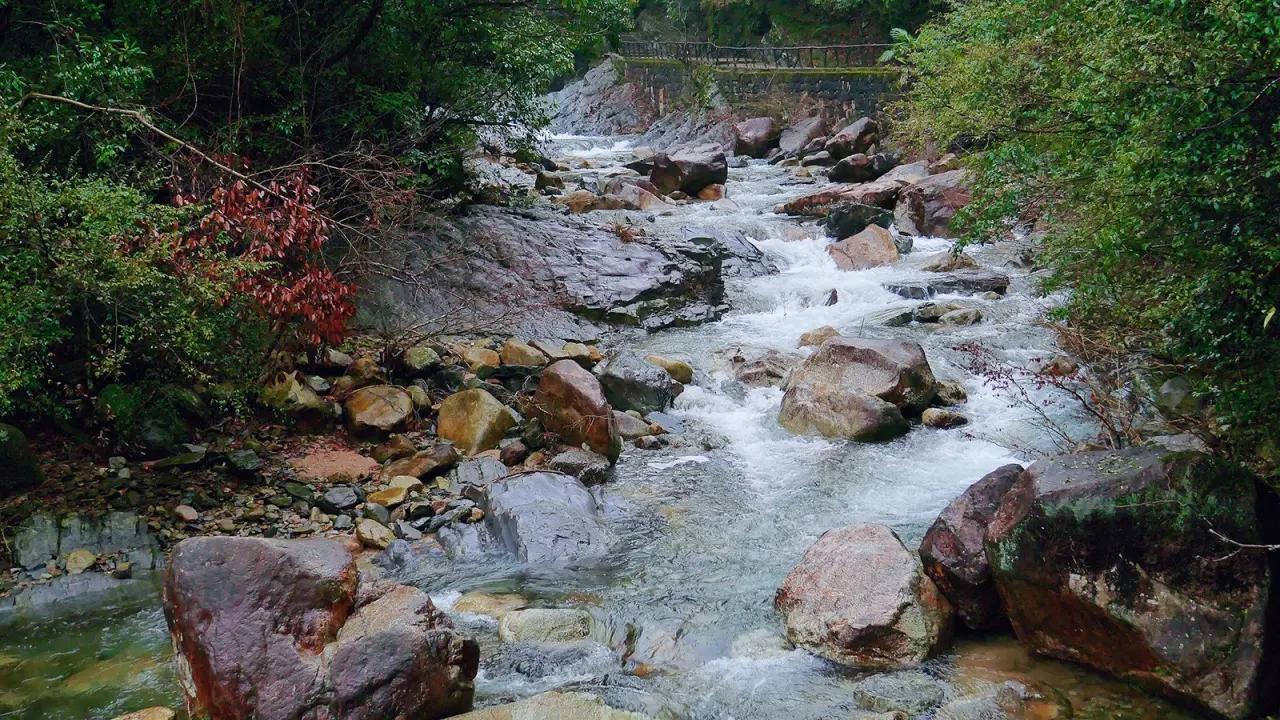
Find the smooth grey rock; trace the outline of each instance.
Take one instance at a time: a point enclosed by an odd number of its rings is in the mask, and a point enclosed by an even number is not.
[[[643,413],[662,410],[668,407],[683,390],[683,386],[671,378],[666,371],[646,361],[636,353],[626,350],[613,353],[595,369],[606,397],[614,408],[622,411],[633,410]]]
[[[598,502],[582,483],[570,476],[553,472],[531,472],[511,475],[493,484],[488,491],[485,523],[502,548],[521,561],[533,564],[566,564],[603,558],[607,554],[614,539],[613,535],[605,524]]]

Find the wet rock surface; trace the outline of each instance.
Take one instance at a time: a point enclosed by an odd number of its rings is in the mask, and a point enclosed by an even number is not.
[[[722,246],[675,237],[659,241],[642,235],[625,241],[603,224],[558,215],[548,211],[476,207],[461,217],[406,240],[403,254],[396,259],[406,274],[423,279],[411,285],[387,281],[370,290],[368,311],[415,324],[436,316],[497,328],[526,337],[595,338],[601,322],[640,326],[651,329],[696,323],[716,318],[723,312]]]
[[[918,411],[933,398],[936,386],[932,371],[919,344],[858,338],[832,337],[823,342],[817,351],[792,372],[787,380],[779,418],[779,423],[793,432],[863,440],[886,439],[906,432],[908,428],[902,412]]]
[[[996,584],[1018,638],[1036,652],[1081,663],[1154,687],[1232,718],[1251,716],[1277,687],[1263,658],[1266,634],[1274,632],[1267,609],[1272,582],[1266,555],[1234,546],[1222,537],[1254,545],[1265,542],[1270,521],[1258,515],[1256,479],[1205,455],[1145,448],[1077,453],[1033,463],[1010,488],[989,528],[986,547]]]
[[[908,551],[894,532],[885,526],[865,524],[828,531],[808,550],[778,590],[774,605],[785,615],[789,640],[833,661],[859,669],[882,670],[915,665],[930,657],[950,635],[952,609],[924,572],[915,553]]]
[[[958,619],[971,630],[985,630],[999,627],[1006,622],[985,550],[987,529],[1008,490],[1024,471],[1021,465],[1009,464],[996,469],[973,484],[947,506],[930,528],[920,545],[920,553],[925,571],[955,608]]]
[[[456,633],[423,592],[401,585],[357,608],[360,582],[353,555],[344,543],[326,540],[278,541],[260,539],[207,537],[187,540],[176,547],[165,580],[165,606],[186,698],[193,711],[221,718],[297,718],[316,711],[342,717],[373,718],[399,716],[440,718],[466,710],[471,702],[478,657],[477,645]]]

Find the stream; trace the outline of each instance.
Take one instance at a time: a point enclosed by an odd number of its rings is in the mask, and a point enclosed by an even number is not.
[[[593,569],[547,569],[490,561],[428,562],[402,571],[400,579],[423,588],[447,611],[463,592],[519,593],[534,606],[586,608],[595,618],[594,642],[555,647],[499,644],[491,618],[455,612],[456,621],[479,638],[483,650],[476,705],[488,705],[566,686],[584,689],[616,706],[661,718],[810,720],[860,717],[862,712],[900,707],[926,719],[948,701],[988,691],[1004,680],[1015,679],[1070,700],[1076,718],[1194,718],[1121,683],[1067,664],[1031,657],[1008,636],[961,639],[945,654],[916,669],[874,675],[847,671],[787,645],[772,602],[775,590],[806,548],[826,529],[867,521],[888,524],[913,548],[942,508],[978,478],[1006,462],[1027,462],[1056,449],[1041,413],[1069,432],[1089,434],[1078,408],[1049,389],[1028,388],[1030,403],[986,383],[962,345],[978,343],[1002,360],[1022,367],[1056,354],[1052,332],[1036,324],[1055,297],[1037,297],[1026,271],[1009,262],[1018,252],[1014,242],[971,250],[978,263],[1011,275],[1010,291],[1000,300],[942,296],[982,309],[983,322],[963,327],[916,324],[893,328],[867,322],[868,314],[917,304],[883,289],[886,281],[922,279],[924,257],[951,248],[948,239],[916,238],[914,250],[892,266],[852,272],[837,270],[820,227],[773,214],[775,203],[819,188],[823,180],[797,178],[791,170],[755,160],[731,170],[725,200],[679,206],[652,221],[658,226],[707,225],[745,232],[779,269],[776,274],[728,279],[729,312],[717,323],[645,334],[628,332],[617,340],[638,351],[688,360],[699,372],[670,412],[685,424],[687,441],[659,450],[626,450],[607,488],[610,522],[621,539],[609,564]],[[968,426],[948,431],[917,427],[899,440],[870,444],[793,436],[776,424],[781,389],[745,387],[733,380],[725,352],[734,348],[768,348],[795,353],[800,333],[830,324],[846,335],[909,339],[921,343],[937,378],[961,382],[968,394]],[[6,628],[0,638],[0,718],[106,718],[151,704],[179,705],[162,613],[153,606],[104,610],[97,616]],[[598,173],[633,159],[627,139],[559,136],[551,156],[587,160]],[[824,304],[833,289],[839,302]]]

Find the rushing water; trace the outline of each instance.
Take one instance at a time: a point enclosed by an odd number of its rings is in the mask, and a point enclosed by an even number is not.
[[[950,247],[944,239],[916,239],[915,251],[893,266],[855,272],[839,271],[828,257],[821,230],[772,213],[775,203],[815,188],[785,169],[757,162],[730,171],[727,200],[681,206],[652,222],[669,226],[705,224],[745,231],[780,270],[775,274],[729,281],[730,312],[718,323],[625,338],[633,349],[687,359],[700,373],[672,410],[701,441],[661,450],[625,452],[609,485],[610,519],[622,540],[609,566],[590,570],[547,570],[486,561],[422,566],[403,578],[426,589],[447,610],[463,592],[519,593],[536,606],[587,608],[596,619],[595,642],[555,648],[498,644],[492,620],[460,613],[456,618],[483,643],[477,702],[490,704],[565,686],[583,687],[617,705],[663,718],[754,719],[852,718],[885,702],[931,718],[937,706],[1012,678],[1070,701],[1078,718],[1164,718],[1182,715],[1135,690],[1064,664],[1031,658],[1009,638],[966,640],[920,669],[876,675],[853,674],[786,645],[772,601],[776,588],[803,551],[825,530],[863,520],[889,524],[912,546],[944,506],[979,477],[1002,464],[1055,450],[1040,413],[970,371],[972,356],[956,346],[977,342],[1007,362],[1023,365],[1055,353],[1052,334],[1035,323],[1052,298],[1036,298],[1023,271],[1007,266],[1008,248],[977,249],[976,258],[1014,276],[1008,295],[996,301],[962,300],[981,308],[986,319],[978,325],[881,327],[866,321],[869,313],[912,303],[882,289],[884,281],[922,278],[921,257]],[[912,339],[923,344],[936,376],[962,382],[970,398],[962,409],[972,422],[960,431],[919,428],[890,443],[862,444],[792,436],[776,424],[781,390],[744,388],[731,380],[722,352],[739,346],[794,351],[801,332],[831,324],[844,334]],[[0,639],[0,718],[104,718],[160,700],[176,706],[160,613],[148,609],[89,621],[28,628]],[[630,158],[630,144],[616,138],[557,138],[560,154],[589,161],[597,173]],[[1084,432],[1077,408],[1041,388],[1029,396],[1063,429]],[[839,302],[824,304],[833,288]]]

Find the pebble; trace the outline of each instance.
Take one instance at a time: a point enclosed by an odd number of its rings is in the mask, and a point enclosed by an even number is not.
[[[356,527],[356,537],[365,546],[380,549],[386,549],[396,538],[392,530],[385,525],[371,518],[366,517],[359,522]]]
[[[175,507],[173,511],[174,516],[179,520],[185,523],[195,523],[199,518],[199,514],[194,508],[189,505],[182,504]]]

